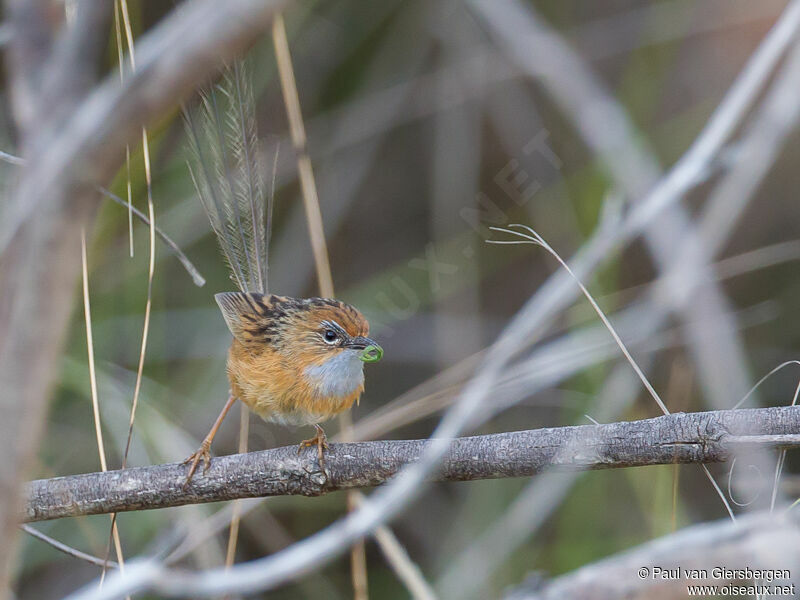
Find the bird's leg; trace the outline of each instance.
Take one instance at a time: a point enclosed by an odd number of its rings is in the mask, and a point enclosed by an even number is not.
[[[298,449],[298,455],[303,448],[308,447],[317,446],[318,458],[320,468],[324,470],[324,450],[328,449],[327,437],[323,429],[318,423],[314,425],[316,431],[315,436],[309,439],[302,441]]]
[[[237,398],[231,394],[226,403],[209,432],[205,437],[198,450],[186,459],[183,464],[192,463],[187,476],[186,480],[183,486],[184,490],[188,486],[195,472],[200,461],[204,460],[204,465],[203,474],[207,471],[211,463],[210,448],[213,440],[226,415]]]

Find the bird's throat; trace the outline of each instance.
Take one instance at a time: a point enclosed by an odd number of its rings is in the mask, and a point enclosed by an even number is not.
[[[317,391],[320,396],[334,398],[348,397],[363,387],[364,382],[363,363],[360,359],[358,351],[352,350],[345,350],[318,365],[306,367],[304,373],[310,383]]]

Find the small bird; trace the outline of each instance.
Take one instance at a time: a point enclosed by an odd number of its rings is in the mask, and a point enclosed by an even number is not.
[[[201,460],[206,471],[210,464],[210,447],[217,430],[237,398],[265,420],[283,425],[315,427],[315,436],[302,442],[298,450],[315,445],[321,469],[328,442],[320,423],[351,408],[364,391],[364,363],[380,361],[384,350],[369,336],[369,323],[357,308],[335,299],[282,297],[267,292],[268,258],[273,192],[267,194],[259,171],[253,97],[241,64],[225,69],[221,83],[202,93],[200,124],[184,109],[187,133],[194,160],[189,167],[197,190],[239,291],[219,293],[215,298],[233,338],[227,357],[227,372],[230,385],[230,397],[199,449],[183,462],[191,463],[185,485],[190,482]]]

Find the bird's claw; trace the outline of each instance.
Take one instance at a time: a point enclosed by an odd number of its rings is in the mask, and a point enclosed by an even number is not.
[[[182,464],[191,464],[188,474],[183,486],[183,490],[188,486],[195,473],[201,459],[204,463],[203,470],[203,476],[207,472],[211,463],[210,446],[204,443],[194,453],[184,460]]]
[[[318,458],[320,469],[324,471],[325,466],[324,455],[324,451],[330,449],[327,441],[327,437],[323,429],[319,425],[315,425],[316,433],[314,437],[302,441],[298,448],[298,455],[304,448],[316,446],[317,450]]]

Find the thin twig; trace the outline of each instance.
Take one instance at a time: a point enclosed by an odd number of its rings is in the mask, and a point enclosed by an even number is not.
[[[33,537],[42,541],[48,544],[54,548],[68,555],[101,567],[119,568],[119,564],[114,561],[106,560],[81,551],[65,544],[49,536],[29,525],[23,524],[20,528]]]
[[[155,231],[157,235],[174,253],[185,269],[192,278],[195,285],[202,287],[206,283],[205,278],[201,275],[199,271],[183,252],[177,244],[170,238],[155,224]],[[105,196],[123,207],[127,207],[127,202],[101,185],[96,188]],[[130,206],[134,215],[145,225],[150,226],[151,223],[148,217],[134,206]]]
[[[102,472],[107,472],[107,462],[104,444],[100,414],[94,355],[88,276],[88,264],[86,246],[86,233],[82,230],[81,237],[82,292],[83,298],[88,359],[93,415],[97,445]],[[124,559],[118,530],[115,521],[115,515],[111,516],[111,527],[109,535],[109,549],[112,541],[113,541],[121,571],[124,567]],[[106,560],[108,554],[107,549]]]
[[[6,152],[0,151],[0,159],[11,164],[18,165],[25,165],[25,161],[22,157],[15,156]]]
[[[397,577],[402,581],[414,600],[436,600],[437,596],[430,585],[425,579],[419,566],[413,562],[406,550],[398,541],[396,537],[388,527],[383,526],[376,529],[373,536]],[[360,505],[364,496],[358,492],[348,493],[348,499],[353,498],[356,506]]]
[[[606,328],[609,332],[647,391],[665,415],[671,414],[663,401],[630,353],[628,349],[605,314],[599,306],[591,294],[569,266],[563,259],[546,241],[543,237],[530,227],[519,224],[511,224],[508,228],[490,227],[491,230],[511,234],[515,239],[509,240],[487,240],[492,244],[514,244],[527,243],[540,246],[559,262],[580,288],[582,292]],[[524,231],[518,231],[510,228],[520,228]]]
[[[387,526],[383,526],[376,529],[373,535],[389,564],[398,578],[405,586],[414,600],[436,600],[437,596],[430,585],[425,579],[419,566],[413,562],[405,548],[399,543],[396,537]]]
[[[162,230],[157,226],[154,227],[157,235],[174,253],[185,269],[192,278],[194,283],[199,287],[205,286],[206,281],[199,271],[174,241]],[[102,195],[116,203],[128,209],[145,225],[150,226],[151,223],[147,216],[136,208],[106,188],[98,185],[96,188]],[[16,165],[24,165],[26,161],[22,158],[2,151],[0,151],[0,160]]]
[[[276,58],[292,141],[297,157],[297,164],[309,231],[321,294],[327,297],[334,297],[334,290],[318,195],[312,165],[307,149],[307,141],[286,32],[283,17],[278,13],[273,22],[272,33]]]
[[[91,314],[89,293],[86,238],[85,231],[82,231],[81,238],[82,289],[83,296],[85,324],[92,408],[95,432],[100,464],[103,471],[107,470],[106,458],[99,407],[97,383],[96,379],[94,355]]]
[[[125,166],[128,214],[129,254],[132,259],[134,256],[133,230],[132,189],[130,171],[130,145],[126,143],[125,154]],[[124,0],[116,0],[114,3],[114,15],[115,37],[118,59],[118,65],[120,84],[124,84],[124,59],[120,21],[120,5]],[[132,37],[127,16],[127,3],[125,3],[126,36],[128,40],[129,56],[131,67],[135,64],[134,54],[132,44]]]
[[[143,376],[143,371],[147,345],[152,304],[152,292],[155,264],[155,224],[154,205],[152,195],[152,178],[151,180],[147,130],[143,128],[142,133],[149,218],[150,223],[149,232],[149,253],[148,272],[147,293],[140,351],[136,377],[136,381],[130,414],[128,433],[122,461],[123,469],[126,465],[132,439],[133,430]]]
[[[230,522],[230,530],[226,554],[225,565],[230,568],[234,563],[241,518],[241,502],[237,500],[233,502],[232,515]],[[248,449],[249,421],[249,412],[247,406],[242,402],[240,402],[240,414],[239,443],[238,450],[240,454],[246,453]]]
[[[778,493],[778,489],[784,463],[786,456],[786,450],[781,450],[776,466],[770,504],[770,512],[774,511]],[[798,398],[800,397],[800,381],[798,381],[792,400],[791,406],[796,406],[798,402]]]

